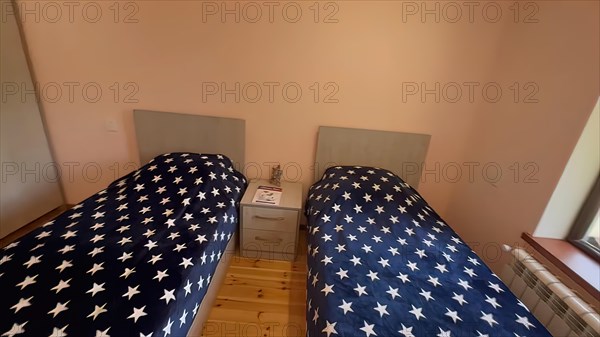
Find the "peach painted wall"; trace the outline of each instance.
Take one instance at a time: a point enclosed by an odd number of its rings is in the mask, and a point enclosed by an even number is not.
[[[30,13],[25,17],[24,28],[37,78],[42,88],[54,82],[63,86],[63,97],[56,102],[42,96],[42,104],[56,160],[75,169],[62,171],[67,202],[76,203],[131,169],[127,163],[137,161],[131,110],[146,109],[241,118],[247,120],[246,160],[264,168],[262,175],[266,177],[268,163],[276,162],[302,170],[300,179],[306,190],[313,179],[312,164],[318,125],[324,125],[426,133],[432,136],[421,192],[466,240],[515,242],[522,231],[533,231],[598,96],[598,30],[598,2],[583,1],[552,1],[512,7],[510,2],[477,2],[470,17],[468,7],[461,2],[427,2],[430,9],[440,5],[440,16],[424,14],[419,2],[375,2],[363,1],[320,3],[318,14],[312,2],[279,3],[270,16],[269,3],[256,2],[263,12],[254,24],[256,9],[243,2],[226,2],[229,10],[240,4],[239,24],[234,14],[220,15],[222,2],[179,1],[138,1],[128,5],[102,1],[76,7],[70,18],[67,6],[55,24],[49,6],[39,19]],[[263,89],[262,99],[252,104],[253,90],[236,103],[232,94],[223,100],[217,95],[203,97],[203,88],[213,82],[229,86],[257,82]],[[535,184],[515,183],[508,176],[512,162],[533,162],[539,169]],[[480,167],[491,161],[503,169],[503,179],[492,186],[482,177]],[[283,84],[295,82],[304,92],[297,103],[288,103],[280,92]],[[433,94],[406,95],[415,83],[425,83],[429,89],[440,83],[440,103]],[[104,93],[96,103],[88,103],[94,87],[100,87]],[[269,102],[266,82],[277,82],[273,102]],[[480,162],[470,183],[467,161]],[[337,86],[336,103],[324,103],[332,88]],[[78,82],[70,102],[66,82]],[[503,90],[498,102],[490,103],[496,86]],[[455,99],[454,82],[462,89],[462,97]],[[315,104],[314,82],[320,83],[320,91]],[[84,97],[80,90],[87,82],[90,95]],[[532,94],[537,103],[524,103],[527,94]],[[455,179],[456,166],[461,167],[462,177]],[[101,6],[102,16],[95,18],[96,7]],[[115,81],[120,88],[118,97],[114,97]],[[472,100],[469,96],[469,84],[475,90]],[[300,7],[303,15],[296,17],[296,8]],[[457,21],[456,9],[463,11]],[[336,84],[325,89],[328,81]],[[519,81],[519,89],[510,86]],[[481,93],[485,84],[487,95]]]

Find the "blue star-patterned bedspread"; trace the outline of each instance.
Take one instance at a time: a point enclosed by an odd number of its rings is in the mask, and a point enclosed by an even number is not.
[[[306,206],[308,221],[308,258],[307,331],[309,336],[356,336],[447,337],[478,336],[501,337],[530,336],[550,336],[546,329],[531,315],[527,309],[423,199],[415,190],[389,171],[375,168],[342,166],[328,169],[321,180],[311,187]]]
[[[114,182],[107,188],[65,212],[55,219],[5,247],[0,254],[0,286],[2,290],[0,332],[2,336],[36,336],[185,336],[211,281],[212,276],[229,240],[236,231],[239,203],[247,184],[242,174],[234,170],[229,159],[221,155],[205,155],[186,153],[173,153],[159,156],[140,169]]]

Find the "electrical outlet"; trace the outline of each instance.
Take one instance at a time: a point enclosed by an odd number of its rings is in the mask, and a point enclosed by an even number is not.
[[[117,123],[115,119],[107,119],[105,122],[105,129],[109,132],[118,132],[118,128]]]

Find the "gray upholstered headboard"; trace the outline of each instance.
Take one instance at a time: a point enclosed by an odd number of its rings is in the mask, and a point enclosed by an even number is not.
[[[421,177],[422,165],[425,159],[431,136],[423,134],[345,128],[321,126],[319,130],[316,157],[317,173],[316,180],[320,179],[327,168],[332,166],[345,165],[370,166],[384,168],[391,171],[399,176],[413,187],[417,188]]]
[[[243,169],[245,161],[245,121],[239,119],[205,116],[142,110],[134,110],[134,121],[139,151],[140,162],[142,166],[156,156],[164,153],[173,152],[220,153],[225,155],[231,159],[237,169]]]

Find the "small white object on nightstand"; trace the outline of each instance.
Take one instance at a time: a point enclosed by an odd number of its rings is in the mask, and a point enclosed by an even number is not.
[[[251,202],[259,186],[275,186],[266,180],[256,180],[250,182],[241,202],[241,223],[240,227],[241,255],[245,257],[261,259],[294,260],[297,252],[299,223],[302,204],[302,183],[281,182],[282,194],[279,205],[260,204]]]

